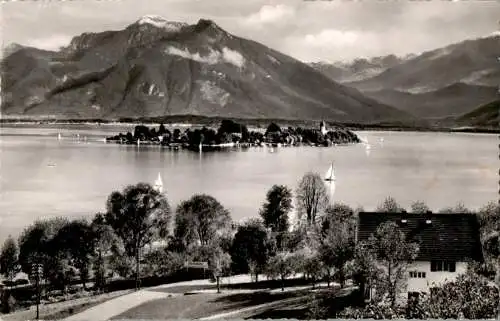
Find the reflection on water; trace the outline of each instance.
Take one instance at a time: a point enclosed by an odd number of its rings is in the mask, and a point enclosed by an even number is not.
[[[109,130],[59,129],[2,128],[0,136],[1,160],[0,181],[0,215],[2,219],[0,231],[23,226],[35,218],[59,215],[75,216],[90,215],[103,210],[109,192],[140,181],[153,183],[160,172],[172,207],[195,193],[209,193],[230,209],[235,220],[256,216],[268,189],[274,184],[285,184],[295,189],[298,180],[306,171],[315,171],[323,175],[333,160],[335,162],[336,182],[329,190],[334,199],[355,207],[362,206],[367,210],[374,209],[386,196],[391,195],[407,208],[413,200],[424,200],[434,210],[462,201],[467,207],[476,208],[497,197],[497,142],[496,135],[392,132],[362,132],[371,145],[369,150],[364,144],[326,148],[303,147],[299,148],[272,148],[261,147],[229,152],[209,152],[169,151],[156,146],[128,146],[102,143],[102,138],[110,134]],[[63,138],[60,142],[57,138],[59,131]],[[87,137],[87,142],[82,142],[82,137]]]

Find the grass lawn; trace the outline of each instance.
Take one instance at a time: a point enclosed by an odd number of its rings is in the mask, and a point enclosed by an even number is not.
[[[151,301],[138,306],[112,318],[115,319],[174,319],[179,318],[194,319],[231,311],[262,304],[305,295],[305,291],[298,291],[296,292],[274,293],[265,292],[243,293],[224,293],[218,294],[207,293],[177,296]]]
[[[61,302],[50,304],[40,305],[40,319],[51,320],[61,319],[83,311],[89,308],[102,303],[106,301],[132,292],[131,290],[126,290],[122,291],[118,291],[110,293],[107,293],[95,296],[82,298]],[[12,321],[31,320],[36,318],[36,307],[32,307],[31,309],[16,312],[9,314],[0,315],[0,319],[4,321]]]
[[[246,319],[287,319],[291,318],[298,319],[316,319],[337,318],[337,313],[349,306],[352,306],[356,304],[356,299],[360,296],[354,290],[353,288],[348,288],[344,289],[323,289],[316,292],[315,297],[309,296],[306,299],[299,302],[286,303],[267,309],[263,309],[254,313],[238,316],[238,318],[243,317]],[[320,314],[314,315],[310,315],[310,313],[318,308],[321,310]]]

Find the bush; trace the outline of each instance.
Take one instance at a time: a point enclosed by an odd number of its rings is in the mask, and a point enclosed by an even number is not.
[[[441,319],[456,319],[460,318],[471,319],[494,319],[496,316],[499,297],[499,291],[484,278],[472,272],[468,272],[466,275],[461,275],[453,282],[449,282],[439,287],[433,288],[431,295],[424,294],[420,295],[418,301],[410,302],[406,308],[401,307],[397,307],[393,309],[388,305],[377,305],[372,303],[362,308],[348,308],[341,312],[340,317],[345,318],[372,318],[377,319],[406,318],[428,319],[426,318]]]
[[[405,318],[406,314],[405,307],[397,306],[393,308],[389,305],[378,305],[372,303],[363,308],[349,307],[345,309],[339,313],[338,317],[342,318],[351,319],[357,319],[361,318],[366,319],[366,318],[375,319],[386,319]]]
[[[3,291],[1,295],[1,312],[5,314],[10,313],[15,311],[17,301],[15,299],[11,294],[9,291]]]

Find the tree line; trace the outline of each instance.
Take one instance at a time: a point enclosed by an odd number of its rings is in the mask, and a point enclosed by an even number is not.
[[[249,273],[256,282],[262,276],[279,281],[283,291],[286,280],[294,275],[301,275],[314,286],[319,282],[326,282],[328,287],[335,281],[343,289],[349,279],[360,288],[359,294],[369,285],[376,285],[378,290],[374,299],[379,304],[346,309],[343,317],[377,316],[399,315],[397,297],[401,292],[406,281],[408,267],[418,255],[418,243],[407,240],[397,224],[390,222],[380,225],[374,235],[366,242],[356,242],[357,215],[363,208],[354,209],[342,203],[331,204],[325,184],[319,174],[310,172],[301,178],[295,191],[284,185],[274,185],[267,192],[258,217],[239,223],[233,222],[229,211],[215,198],[206,194],[198,194],[182,202],[173,210],[164,194],[158,192],[150,184],[140,183],[111,193],[107,199],[105,212],[97,214],[90,220],[59,218],[36,221],[25,229],[17,241],[11,237],[6,240],[0,254],[0,272],[11,281],[20,270],[32,276],[33,263],[41,263],[47,286],[64,292],[75,279],[85,288],[91,283],[95,291],[103,290],[108,282],[115,277],[134,279],[138,288],[143,277],[169,275],[183,269],[190,262],[206,262],[211,276],[219,284],[219,278],[223,275]],[[451,285],[440,287],[441,295],[452,300],[459,291],[468,291],[474,285],[487,303],[463,310],[457,307],[450,313],[450,301],[425,300],[412,308],[413,313],[439,318],[465,312],[466,316],[481,314],[482,319],[488,317],[498,309],[498,291],[490,290],[488,278],[500,285],[500,247],[499,243],[500,209],[497,203],[491,202],[477,212],[481,228],[481,238],[487,262],[471,264],[471,272]],[[375,210],[381,212],[400,212],[404,210],[395,199],[388,197]],[[417,201],[411,205],[411,213],[426,213],[430,210],[424,202]],[[445,208],[440,212],[471,213],[462,203],[452,208]],[[296,219],[290,220],[292,210],[297,211]]]
[[[257,131],[250,131],[246,125],[240,124],[230,120],[223,120],[217,130],[206,127],[199,129],[194,129],[188,128],[183,132],[178,127],[171,131],[161,124],[158,129],[140,125],[136,126],[133,132],[123,133],[107,138],[108,141],[113,141],[128,144],[137,144],[138,141],[155,143],[168,146],[172,144],[183,144],[193,147],[197,147],[201,144],[208,145],[215,145],[231,143],[238,143],[252,145],[258,145],[261,143],[283,144],[294,145],[305,144],[321,146],[329,146],[333,144],[354,143],[360,142],[359,138],[350,130],[343,128],[338,128],[331,130],[324,134],[318,129],[296,127],[282,128],[275,123],[271,123],[267,128],[264,133]]]

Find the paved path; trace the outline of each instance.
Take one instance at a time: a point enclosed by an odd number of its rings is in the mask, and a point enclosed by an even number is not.
[[[105,321],[130,309],[149,301],[169,297],[168,288],[180,286],[200,285],[201,286],[215,284],[207,280],[194,280],[169,284],[148,288],[115,298],[64,319],[64,321]],[[224,284],[246,283],[251,282],[249,275],[239,275],[228,278],[224,278],[221,283]],[[165,291],[155,291],[160,289]]]

